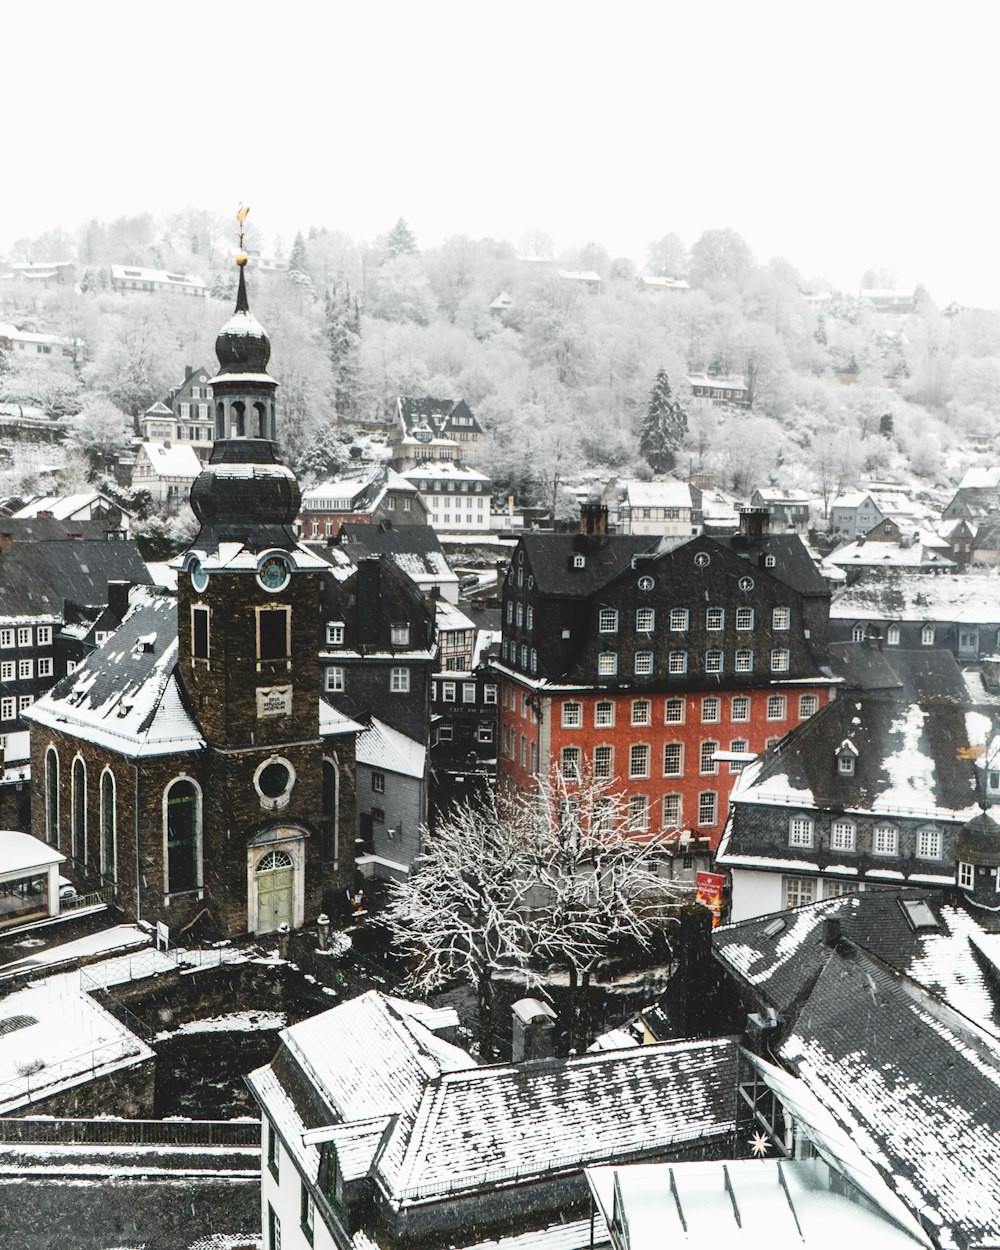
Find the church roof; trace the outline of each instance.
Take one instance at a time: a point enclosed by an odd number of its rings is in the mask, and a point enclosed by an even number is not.
[[[129,592],[130,607],[118,629],[71,674],[66,676],[22,714],[33,723],[71,734],[130,757],[149,756],[196,750],[205,745],[201,730],[182,697],[177,672],[178,646],[175,598],[153,587],[139,586]]]

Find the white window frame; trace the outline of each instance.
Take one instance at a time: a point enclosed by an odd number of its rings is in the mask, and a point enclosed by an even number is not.
[[[669,628],[671,632],[684,632],[688,630],[689,626],[689,611],[685,608],[671,608],[669,618]]]
[[[736,609],[735,620],[737,632],[753,631],[754,626],[754,609],[749,607],[741,607]]]
[[[583,704],[577,701],[563,701],[561,709],[561,727],[565,729],[578,729],[583,727]]]
[[[411,687],[411,675],[409,667],[401,666],[393,666],[390,671],[390,693],[410,693]]]
[[[710,632],[717,632],[724,630],[725,616],[725,610],[720,607],[714,606],[706,609],[706,630]]]
[[[648,607],[641,607],[636,609],[635,616],[635,630],[639,633],[652,633],[655,627],[655,609]]]
[[[779,694],[768,695],[766,707],[766,719],[770,722],[775,722],[784,721],[787,717],[787,696]]]
[[[650,758],[651,750],[648,744],[637,743],[631,745],[629,749],[629,779],[648,779],[650,775]]]
[[[810,849],[814,846],[814,835],[815,823],[812,817],[802,814],[790,816],[788,823],[788,846],[797,848]]]
[[[631,710],[631,726],[650,726],[652,722],[652,705],[650,700],[646,699],[637,699],[632,701]]]
[[[664,724],[681,724],[685,723],[686,715],[686,701],[682,698],[666,698],[664,705]],[[678,711],[679,715],[671,715],[671,711]]]
[[[789,607],[785,606],[775,606],[772,611],[772,630],[783,631],[790,629],[791,611]]]
[[[721,699],[717,696],[704,696],[701,701],[701,723],[706,724],[712,724],[721,722]]]
[[[771,649],[770,658],[770,667],[772,672],[788,672],[790,665],[790,653],[788,649],[780,648]]]
[[[647,676],[652,675],[654,668],[654,652],[644,650],[635,652],[634,657],[634,675],[639,676]]]
[[[744,695],[732,696],[730,711],[730,718],[733,723],[749,723],[751,716],[751,703],[750,696]],[[741,710],[746,714],[736,714]]]
[[[816,879],[809,877],[797,877],[785,876],[783,880],[783,909],[791,909],[807,905],[816,901]]]
[[[598,632],[601,634],[612,634],[618,632],[619,624],[619,613],[617,608],[603,607],[599,609],[598,618]]]
[[[887,824],[875,824],[872,831],[872,855],[884,858],[898,857],[899,849],[899,830],[895,825]]]
[[[940,860],[942,856],[942,835],[939,829],[932,827],[924,827],[917,830],[917,837],[916,858],[924,860]]]
[[[686,674],[688,669],[688,656],[686,651],[671,651],[668,656],[668,673],[675,675],[679,675]]]
[[[345,670],[343,666],[328,666],[325,670],[325,678],[324,687],[325,691],[335,693],[342,692],[346,689],[345,674]]]
[[[336,646],[342,645],[344,641],[344,634],[345,626],[344,622],[327,622],[326,639],[327,645]]]
[[[719,775],[719,762],[713,757],[719,749],[718,741],[707,740],[700,743],[699,750],[699,776],[706,776]]]
[[[738,673],[751,673],[753,670],[753,651],[748,648],[741,648],[736,650],[734,662],[734,671]]]
[[[705,652],[705,672],[716,674],[724,672],[724,654],[722,650],[714,648]]]
[[[800,719],[806,719],[816,714],[819,709],[819,699],[817,695],[813,694],[804,694],[799,696],[798,712]]]
[[[841,852],[852,852],[856,850],[856,839],[857,827],[854,821],[846,819],[839,819],[831,822],[830,839],[830,847],[832,851]]]
[[[958,886],[963,889],[974,889],[975,885],[975,869],[973,864],[959,861],[958,866],[958,875],[957,873]]]
[[[594,726],[603,728],[606,727],[613,727],[615,724],[615,705],[613,701],[609,700],[600,700],[595,703],[594,710]]]
[[[663,745],[663,777],[682,777],[684,773],[684,744],[677,742],[668,742]],[[671,763],[676,756],[676,769],[668,767],[668,750],[671,754]]]
[[[924,625],[921,630],[921,646],[933,646],[935,641],[935,629],[933,625]]]
[[[698,797],[698,827],[711,827],[718,823],[718,796],[715,791],[702,791]]]
[[[618,656],[617,652],[600,652],[597,658],[597,670],[598,676],[616,676],[618,671]]]

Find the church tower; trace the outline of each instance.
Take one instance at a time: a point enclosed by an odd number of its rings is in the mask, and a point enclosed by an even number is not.
[[[218,434],[210,460],[192,486],[190,501],[201,530],[178,564],[178,672],[205,739],[204,830],[205,882],[218,903],[225,898],[229,930],[272,931],[283,921],[295,926],[322,910],[323,893],[338,884],[348,857],[331,846],[323,831],[325,755],[320,729],[320,579],[327,565],[298,542],[293,526],[302,497],[294,473],[279,460],[276,447],[275,382],[267,372],[271,343],[250,310],[241,253],[236,311],[217,336],[219,372],[212,380]]]

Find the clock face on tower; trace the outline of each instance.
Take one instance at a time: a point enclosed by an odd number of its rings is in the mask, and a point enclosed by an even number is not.
[[[189,571],[190,575],[190,579],[193,587],[199,593],[204,591],[208,584],[209,578],[200,561],[196,559],[191,563]]]
[[[290,578],[291,569],[289,560],[281,554],[274,554],[267,557],[258,565],[257,579],[260,586],[265,590],[272,593],[282,590],[287,584]]]

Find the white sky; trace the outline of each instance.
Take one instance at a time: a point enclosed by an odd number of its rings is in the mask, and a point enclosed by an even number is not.
[[[729,0],[506,0],[503,4],[420,0],[335,0],[322,4],[174,0],[160,5],[104,0],[88,5],[54,0],[45,6],[5,5],[3,24],[4,139],[0,142],[0,250],[22,235],[138,211],[164,212],[191,204],[229,214],[244,200],[258,229],[289,244],[296,230],[316,223],[370,240],[404,215],[425,247],[453,233],[516,239],[529,228],[544,228],[562,248],[593,240],[641,262],[649,241],[673,230],[689,244],[706,228],[730,225],[747,239],[759,260],[783,254],[807,277],[824,272],[837,284],[854,289],[865,267],[890,267],[903,288],[922,280],[937,301],[1000,305],[997,217],[996,101],[998,8],[982,0],[843,0],[839,3]]]

